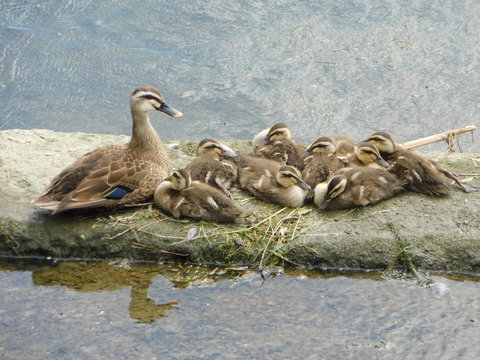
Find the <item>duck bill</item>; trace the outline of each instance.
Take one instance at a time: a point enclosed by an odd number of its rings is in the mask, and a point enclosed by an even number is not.
[[[269,139],[268,135],[264,137],[258,144],[260,146],[262,146],[268,144],[270,139]]]
[[[390,166],[390,165],[386,160],[385,161],[383,157],[379,156],[377,158],[378,163],[382,166],[386,168]]]
[[[222,145],[222,155],[228,157],[232,158],[236,158],[237,156],[237,154],[231,149],[228,146]]]
[[[172,107],[168,106],[166,103],[162,103],[157,109],[159,111],[166,113],[166,114],[175,118],[178,118],[183,116],[183,113],[177,110]]]
[[[311,186],[307,184],[304,180],[300,179],[299,179],[297,183],[299,187],[305,190],[311,190]]]

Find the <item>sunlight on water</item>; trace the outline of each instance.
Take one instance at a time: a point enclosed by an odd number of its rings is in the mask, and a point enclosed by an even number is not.
[[[0,58],[0,95],[4,105],[0,110],[0,129],[21,128],[45,128],[61,131],[76,131],[130,134],[128,99],[133,88],[142,85],[156,85],[164,92],[167,101],[186,114],[183,120],[175,121],[155,114],[154,123],[164,139],[199,140],[206,137],[250,139],[254,133],[277,122],[285,121],[292,127],[294,137],[307,143],[321,135],[344,134],[359,139],[377,130],[388,129],[402,142],[470,124],[478,125],[480,85],[479,74],[480,3],[460,1],[425,2],[327,1],[320,2],[279,0],[226,2],[218,0],[173,2],[161,1],[24,1],[3,0],[0,4],[0,38],[3,46]],[[480,145],[469,136],[463,136],[461,142],[463,151],[480,151]],[[445,149],[444,143],[426,149]]]

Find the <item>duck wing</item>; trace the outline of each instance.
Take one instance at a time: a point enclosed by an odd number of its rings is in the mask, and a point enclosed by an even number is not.
[[[128,153],[125,153],[120,156],[104,156],[98,160],[94,167],[90,167],[87,175],[78,183],[76,187],[65,196],[60,202],[53,213],[57,213],[72,209],[104,207],[119,206],[135,203],[139,203],[146,200],[153,195],[156,187],[163,179],[165,174],[157,164],[137,158]]]

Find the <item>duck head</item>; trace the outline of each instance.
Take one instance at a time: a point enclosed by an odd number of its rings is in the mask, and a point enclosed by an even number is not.
[[[325,209],[330,201],[344,192],[348,182],[346,177],[341,175],[336,175],[327,182],[321,183],[316,186],[314,190],[314,203],[321,209]]]
[[[291,134],[290,130],[286,124],[284,123],[277,123],[270,128],[262,141],[260,141],[258,145],[265,145],[272,142],[284,140],[290,140],[291,138]]]
[[[190,186],[191,182],[191,179],[189,174],[187,170],[183,169],[179,170],[177,170],[173,172],[173,173],[168,179],[171,183],[172,184],[172,188],[178,191],[180,191]]]
[[[336,147],[332,138],[328,137],[320,137],[311,144],[308,147],[303,154],[305,156],[304,157],[317,153],[334,154],[336,151]]]
[[[149,86],[145,86],[135,89],[131,96],[130,102],[132,111],[137,112],[148,112],[153,110],[157,110],[165,113],[170,116],[177,118],[184,116],[181,112],[171,107],[166,104],[162,95],[159,90],[154,87]]]
[[[198,143],[196,150],[196,156],[207,155],[213,155],[218,156],[220,155],[228,157],[233,158],[237,157],[237,155],[232,149],[227,146],[222,144],[215,140],[211,139],[204,139]]]
[[[367,142],[361,142],[356,145],[354,151],[356,156],[360,162],[366,165],[376,162],[377,163],[384,167],[388,167],[389,165],[380,154],[379,150],[377,148],[373,143]]]
[[[395,152],[396,150],[396,144],[392,136],[385,132],[376,132],[371,135],[364,141],[375,145],[379,152],[383,154],[391,154]]]
[[[276,176],[276,180],[281,186],[286,188],[292,186],[298,186],[305,190],[310,190],[311,188],[301,177],[300,172],[296,168],[292,166],[285,165],[280,167]]]

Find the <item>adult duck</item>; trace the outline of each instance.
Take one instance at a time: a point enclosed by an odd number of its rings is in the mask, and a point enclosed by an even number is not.
[[[181,112],[167,105],[160,91],[153,87],[148,86],[137,88],[132,94],[130,100],[131,114],[133,123],[131,139],[128,143],[120,145],[109,145],[98,148],[85,154],[57,175],[42,195],[31,203],[43,208],[53,210],[52,214],[57,214],[68,210],[79,209],[93,209],[103,207],[117,207],[144,202],[152,196],[158,183],[168,176],[170,172],[170,160],[159,136],[151,124],[148,114],[150,111],[157,110],[176,118],[183,116]]]

